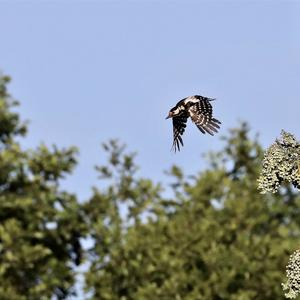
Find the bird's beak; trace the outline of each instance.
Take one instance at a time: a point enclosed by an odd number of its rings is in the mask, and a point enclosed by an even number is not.
[[[165,118],[168,119],[172,117],[172,116],[170,112],[169,112],[168,116]]]

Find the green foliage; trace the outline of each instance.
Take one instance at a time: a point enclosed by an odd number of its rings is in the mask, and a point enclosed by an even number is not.
[[[262,194],[258,192],[257,180],[260,170],[263,151],[256,137],[251,139],[247,123],[230,131],[228,136],[224,138],[225,147],[218,152],[209,154],[209,168],[198,174],[187,176],[180,167],[174,166],[166,173],[172,178],[169,187],[139,175],[134,153],[127,153],[125,146],[114,140],[102,145],[108,156],[106,164],[96,167],[101,183],[100,187],[94,187],[92,196],[88,201],[79,203],[76,196],[60,189],[60,179],[71,173],[76,163],[77,150],[73,148],[63,149],[41,145],[36,150],[23,150],[17,140],[26,134],[26,125],[20,121],[18,114],[13,111],[16,104],[7,92],[8,77],[0,77],[0,300],[64,299],[74,294],[75,266],[87,259],[89,268],[85,274],[86,290],[91,299],[112,300],[200,300],[204,299],[221,300],[265,300],[284,299],[280,284],[283,280],[283,271],[290,249],[297,249],[300,233],[300,196],[287,185],[274,194]],[[276,174],[276,180],[270,182],[263,177],[259,184],[270,190],[277,188],[275,181],[290,180],[295,185],[298,144],[292,136],[287,134],[268,152],[275,162],[265,158],[264,171]],[[291,295],[298,292],[299,256],[293,255],[288,266],[288,280],[285,286]],[[89,237],[90,248],[82,249],[80,239]],[[292,162],[292,169],[285,166],[287,161]],[[280,172],[271,166],[279,163]]]
[[[26,128],[25,124],[21,124],[19,119],[19,115],[17,113],[13,113],[10,109],[18,105],[18,102],[12,99],[7,90],[7,85],[10,81],[10,78],[8,76],[4,76],[0,74],[0,126],[1,130],[0,135],[0,142],[2,142],[2,146],[7,145],[11,143],[13,138],[19,135],[24,136],[26,133],[27,128]]]
[[[18,114],[11,111],[17,102],[13,101],[7,91],[7,85],[9,78],[0,76],[0,208],[0,299],[16,300],[29,299],[62,299],[73,293],[73,287],[75,279],[74,264],[80,264],[82,252],[79,240],[85,228],[76,197],[60,189],[58,179],[71,172],[76,163],[75,155],[77,150],[73,148],[60,150],[55,147],[51,150],[42,144],[37,150],[24,151],[15,139],[19,136],[23,136],[26,132],[26,125],[20,122]]]
[[[258,181],[259,183],[259,188],[263,193],[270,192],[276,193],[280,185],[284,182],[292,183],[295,188],[300,188],[300,143],[296,140],[294,136],[288,132],[282,131],[280,140],[276,140],[269,148],[266,152],[264,157],[262,170],[261,175]]]
[[[109,177],[111,181],[103,182],[102,189],[95,189],[93,197],[85,205],[85,211],[94,245],[90,250],[91,267],[86,275],[86,289],[92,293],[91,299],[115,300],[186,299],[243,300],[254,299],[263,300],[284,299],[280,285],[283,280],[283,269],[288,257],[289,250],[296,247],[300,233],[299,196],[289,188],[282,189],[277,195],[262,195],[257,190],[256,179],[259,173],[263,152],[257,140],[249,138],[249,129],[245,123],[240,128],[232,130],[225,140],[225,148],[217,153],[210,154],[210,167],[205,171],[188,179],[179,167],[175,166],[167,173],[175,177],[171,185],[173,193],[147,179],[138,177],[132,155],[124,154],[124,149],[115,142],[104,147],[110,153],[109,164],[98,168],[101,174],[100,178]],[[125,168],[125,160],[131,161]]]

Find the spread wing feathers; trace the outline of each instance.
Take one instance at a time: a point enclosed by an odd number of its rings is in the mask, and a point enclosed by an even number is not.
[[[186,123],[188,118],[189,117],[187,113],[176,117],[173,117],[173,145],[171,150],[173,150],[176,152],[177,150],[180,151],[180,143],[183,147],[184,144],[183,143],[182,136],[184,132],[186,127]]]
[[[212,106],[209,101],[210,100],[204,99],[200,100],[189,108],[189,113],[191,117],[192,120],[203,134],[207,133],[211,135],[214,135],[214,133],[217,133],[221,123],[220,121],[212,117]]]

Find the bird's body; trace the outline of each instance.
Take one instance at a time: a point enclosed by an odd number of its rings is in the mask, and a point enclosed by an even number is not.
[[[212,106],[210,101],[216,100],[198,95],[194,95],[185,98],[181,100],[171,109],[167,118],[172,118],[173,122],[173,145],[172,149],[176,152],[177,150],[180,151],[180,144],[183,146],[182,136],[185,130],[187,120],[189,116],[198,128],[203,134],[207,133],[211,135],[218,132],[221,122],[213,117],[212,112],[213,114]]]

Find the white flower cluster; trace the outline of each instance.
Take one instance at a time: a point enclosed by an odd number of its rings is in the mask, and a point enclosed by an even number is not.
[[[288,279],[286,283],[282,283],[283,289],[289,291],[285,294],[286,298],[289,298],[293,299],[296,298],[300,293],[300,250],[296,250],[290,257],[289,262],[286,268],[286,272],[287,276]]]
[[[293,184],[295,188],[300,188],[300,143],[296,140],[294,136],[288,132],[282,131],[281,134],[281,139],[277,140],[269,147],[265,153],[260,177],[258,180],[258,186],[262,193],[270,192],[275,193],[278,189],[282,182],[288,182]]]

